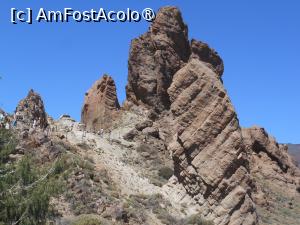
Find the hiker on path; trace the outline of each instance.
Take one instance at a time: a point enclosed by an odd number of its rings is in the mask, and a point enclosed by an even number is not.
[[[32,127],[34,128],[32,129],[36,129],[37,121],[34,119]]]
[[[0,128],[4,128],[5,117],[4,116],[1,112],[0,114]]]
[[[4,116],[1,112],[0,114],[0,122],[3,122],[4,118]]]

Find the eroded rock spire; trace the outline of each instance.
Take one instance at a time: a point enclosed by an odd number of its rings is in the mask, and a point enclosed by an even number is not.
[[[81,115],[81,122],[85,124],[87,130],[95,131],[99,131],[101,129],[110,127],[120,107],[117,97],[116,90],[116,86],[114,80],[109,75],[104,75],[103,77],[95,82],[90,90],[86,93]]]

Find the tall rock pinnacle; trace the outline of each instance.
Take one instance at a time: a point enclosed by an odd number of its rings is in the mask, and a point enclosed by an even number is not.
[[[81,120],[86,126],[87,130],[98,131],[102,128],[106,128],[110,126],[120,107],[117,97],[115,83],[113,78],[105,74],[102,78],[95,82],[91,89],[86,93],[81,115]]]
[[[169,96],[168,98],[167,90],[171,83],[174,73],[181,68],[188,59],[190,52],[188,37],[188,31],[186,26],[183,22],[180,11],[174,7],[165,7],[158,12],[157,17],[151,26],[148,32],[136,39],[132,40],[129,58],[129,65],[128,83],[126,88],[127,100],[136,104],[144,104],[148,106],[155,107],[160,110],[168,109],[170,105]]]
[[[242,133],[236,113],[223,85],[221,78],[224,68],[223,62],[219,55],[205,43],[194,40],[189,43],[187,34],[188,30],[182,19],[181,14],[177,8],[171,7],[166,7],[159,10],[157,17],[147,33],[132,41],[129,60],[129,70],[127,90],[127,101],[158,109],[157,111],[169,110],[168,114],[161,114],[157,122],[158,124],[169,124],[169,128],[160,127],[168,133],[168,149],[172,152],[175,168],[175,174],[179,183],[183,185],[188,195],[192,196],[202,210],[202,214],[213,221],[217,225],[253,225],[258,223],[255,205],[252,199],[252,181],[249,169],[249,159],[244,146]]]
[[[48,126],[47,117],[45,110],[43,101],[40,95],[31,89],[28,94],[27,97],[20,101],[15,111],[19,118],[18,119],[23,125],[28,126],[32,126],[34,122],[35,121],[36,121],[36,125],[43,129],[47,127]]]

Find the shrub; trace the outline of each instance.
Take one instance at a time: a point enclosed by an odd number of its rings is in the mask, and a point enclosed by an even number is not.
[[[60,179],[58,179],[50,168],[47,168],[36,165],[36,163],[33,159],[33,156],[25,155],[20,161],[7,163],[2,160],[0,162],[0,188],[1,192],[0,197],[0,224],[36,225],[43,225],[51,214],[52,213],[49,206],[50,198],[61,191]],[[1,156],[5,156],[9,152],[14,152],[15,150],[14,145],[12,143],[13,138],[11,134],[0,131],[0,153],[7,152]]]
[[[103,223],[101,221],[97,216],[93,215],[82,215],[84,216],[80,216],[75,222],[71,223],[71,225],[102,225]]]
[[[3,129],[0,128],[0,163],[4,163],[7,162],[8,159],[10,154],[14,153],[15,151],[16,142],[15,139],[9,130]]]
[[[159,176],[167,180],[171,177],[174,173],[173,169],[172,169],[168,167],[163,167],[159,169],[158,174]]]
[[[205,220],[199,215],[193,215],[185,219],[184,220],[183,224],[190,225],[213,225],[213,222]]]
[[[150,146],[146,144],[143,143],[141,144],[136,148],[137,152],[150,152],[148,153],[152,152]]]

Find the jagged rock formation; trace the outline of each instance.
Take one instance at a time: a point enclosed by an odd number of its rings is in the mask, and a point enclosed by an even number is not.
[[[292,155],[294,159],[296,164],[300,167],[300,144],[288,144],[288,150],[289,154],[291,154]]]
[[[274,138],[268,135],[266,131],[262,128],[256,127],[251,127],[253,128],[243,129],[242,132],[243,136],[246,147],[251,156],[250,164],[251,172],[252,176],[265,181],[271,181],[273,185],[280,187],[284,186],[287,193],[292,194],[297,192],[297,185],[300,184],[300,170],[295,165],[292,158],[288,153],[288,149],[286,145],[278,144]]]
[[[215,73],[220,77],[221,77],[224,71],[224,66],[223,61],[216,51],[215,50],[210,48],[207,44],[200,41],[198,41],[194,39],[192,39],[191,44],[191,54],[190,58],[194,58],[198,59],[203,62],[206,62],[209,67],[214,70]]]
[[[246,153],[243,144],[242,134],[235,111],[217,74],[204,63],[198,59],[192,58],[189,63],[175,74],[172,84],[168,91],[172,103],[171,107],[171,111],[174,118],[173,125],[175,132],[173,142],[168,146],[173,153],[173,158],[175,162],[175,174],[181,183],[183,183],[188,193],[196,198],[206,212],[203,213],[210,218],[214,219],[215,224],[256,224],[256,218],[255,207],[251,198],[251,181],[248,169]]]
[[[26,125],[24,126],[31,127],[33,124],[35,120],[36,122],[36,126],[41,128],[43,129],[47,127],[48,126],[47,117],[45,110],[43,101],[40,95],[31,89],[28,94],[26,98],[20,101],[17,107],[16,106],[15,114],[17,117],[18,123],[16,124]]]
[[[253,128],[243,129],[243,133],[244,141],[248,149],[251,153],[252,160],[250,162],[252,172],[258,171],[264,175],[265,179],[277,180],[286,184],[288,183],[295,184],[295,177],[300,177],[300,172],[293,162],[292,157],[288,153],[288,148],[286,145],[278,144],[274,138],[268,135],[266,131],[262,128],[256,127],[251,127]],[[260,167],[264,167],[263,171]]]
[[[250,157],[249,163],[251,176],[255,181],[255,185],[253,198],[257,207],[257,211],[260,216],[262,221],[261,225],[268,224],[284,224],[295,225],[299,224],[299,213],[300,207],[299,203],[300,183],[300,170],[295,165],[292,158],[288,153],[287,145],[278,144],[274,138],[267,134],[267,133],[263,128],[257,127],[246,128],[241,129],[246,149]],[[287,212],[283,212],[283,208],[287,210]]]
[[[183,22],[180,11],[174,7],[167,7],[161,9],[157,16],[157,17],[147,33],[132,41],[131,46],[128,65],[129,69],[128,76],[128,84],[126,88],[127,100],[129,102],[137,104],[144,104],[147,106],[156,107],[160,112],[164,109],[168,109],[170,105],[169,97],[167,93],[167,90],[171,83],[174,74],[187,62],[190,52],[189,44],[187,35],[188,31],[186,26]]]
[[[173,7],[167,7],[160,10],[155,21],[148,32],[132,42],[129,63],[129,74],[127,90],[128,101],[140,100],[150,106],[160,106],[158,112],[162,109],[170,109],[169,113],[159,114],[157,124],[163,124],[168,127],[159,126],[168,145],[168,149],[172,152],[175,166],[175,174],[179,182],[183,184],[188,194],[192,196],[202,208],[202,214],[217,224],[257,224],[257,216],[251,194],[252,183],[249,172],[248,161],[243,143],[242,134],[235,111],[222,84],[221,76],[224,69],[222,60],[214,50],[204,43],[194,40],[190,43],[187,42],[187,28],[183,23],[179,10]],[[157,44],[161,48],[156,48]]]
[[[187,28],[178,9],[174,7],[161,8],[148,32],[132,42],[129,61],[129,72],[126,103],[130,110],[120,110],[114,80],[108,74],[99,79],[86,94],[80,124],[65,114],[57,121],[47,117],[41,97],[32,90],[25,99],[20,102],[16,110],[18,120],[25,129],[14,129],[20,141],[17,151],[18,155],[9,154],[11,159],[17,159],[27,152],[33,152],[42,165],[48,166],[49,162],[55,163],[55,169],[63,170],[63,164],[71,164],[65,167],[69,171],[63,175],[67,185],[62,196],[53,200],[52,206],[58,211],[56,221],[60,223],[60,217],[94,213],[109,224],[115,223],[132,225],[149,224],[161,225],[166,224],[178,225],[189,224],[203,217],[212,221],[216,225],[234,225],[281,224],[298,225],[300,208],[300,172],[287,153],[287,146],[279,144],[261,128],[256,127],[245,129],[240,127],[236,112],[222,83],[222,76],[224,69],[223,61],[217,52],[204,43],[196,40],[188,41]],[[45,131],[41,129],[27,129],[35,119],[41,128],[51,127]],[[108,128],[109,132],[99,135],[93,132]],[[62,164],[56,164],[58,158],[63,159]],[[279,211],[286,208],[291,211]],[[62,225],[68,221],[61,220]],[[286,214],[280,218],[280,213]]]
[[[109,75],[104,75],[102,78],[95,82],[91,89],[86,93],[81,115],[81,122],[86,125],[86,130],[98,131],[102,128],[106,128],[110,127],[117,113],[120,108],[116,93],[116,88],[114,80]]]

